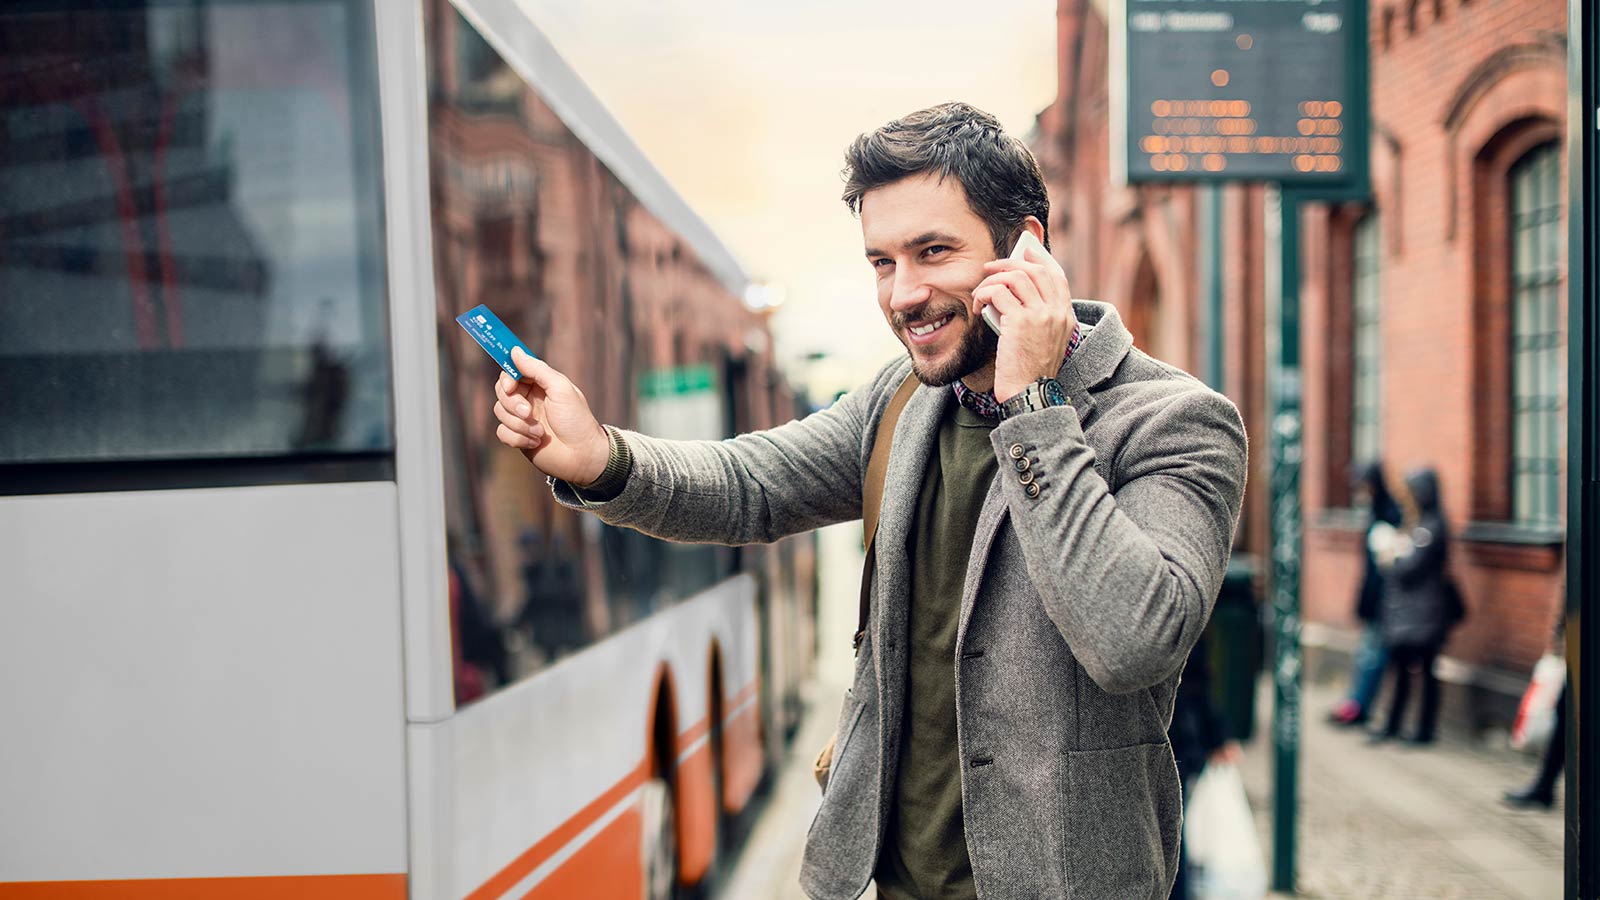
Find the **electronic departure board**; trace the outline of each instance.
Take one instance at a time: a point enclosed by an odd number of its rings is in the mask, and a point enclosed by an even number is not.
[[[1365,98],[1356,96],[1366,82],[1352,70],[1364,62],[1365,16],[1352,20],[1352,0],[1122,0],[1125,17],[1117,54],[1123,59],[1123,96],[1117,106],[1121,159],[1128,181],[1235,180],[1309,184],[1335,184],[1366,175],[1351,171],[1357,139],[1365,143]]]

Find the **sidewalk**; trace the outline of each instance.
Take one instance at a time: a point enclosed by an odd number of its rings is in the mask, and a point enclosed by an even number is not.
[[[1330,727],[1322,716],[1339,695],[1331,688],[1312,685],[1305,688],[1300,753],[1297,896],[1311,898],[1498,900],[1502,898],[1558,898],[1563,895],[1563,818],[1560,806],[1550,812],[1513,811],[1499,802],[1502,791],[1527,783],[1537,760],[1508,750],[1471,745],[1448,736],[1430,748],[1368,744],[1364,732]],[[718,894],[722,897],[804,900],[797,883],[801,847],[820,795],[810,773],[811,757],[833,728],[846,670],[841,660],[821,669],[824,679],[809,685],[807,714],[788,756],[780,766],[771,800]],[[1257,737],[1246,749],[1242,771],[1256,816],[1258,834],[1270,874],[1272,846],[1271,684],[1263,681]]]
[[[1500,804],[1501,793],[1530,781],[1538,760],[1509,750],[1469,744],[1461,737],[1447,736],[1429,748],[1393,744],[1369,745],[1364,732],[1327,725],[1324,714],[1340,696],[1332,687],[1308,685],[1304,692],[1299,760],[1298,897],[1338,898],[1560,898],[1563,890],[1563,817],[1560,804],[1551,812],[1514,811]],[[1242,767],[1270,874],[1272,847],[1272,806],[1271,685],[1266,680],[1258,704],[1258,729]]]

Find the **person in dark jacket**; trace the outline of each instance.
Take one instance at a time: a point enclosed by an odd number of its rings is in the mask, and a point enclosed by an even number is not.
[[[1380,461],[1374,460],[1351,472],[1356,505],[1368,507],[1367,529],[1363,549],[1363,573],[1356,601],[1356,617],[1365,626],[1355,655],[1350,694],[1329,715],[1335,724],[1354,725],[1366,722],[1371,712],[1388,660],[1381,629],[1384,577],[1369,545],[1373,530],[1382,525],[1392,528],[1401,524],[1401,509],[1388,488]]]
[[[1411,505],[1401,529],[1374,529],[1371,542],[1376,559],[1386,573],[1382,609],[1382,631],[1390,658],[1389,668],[1394,672],[1394,692],[1385,729],[1374,737],[1380,740],[1398,738],[1409,695],[1413,670],[1420,672],[1422,683],[1422,705],[1417,727],[1408,740],[1419,745],[1433,742],[1439,707],[1439,684],[1433,670],[1435,661],[1455,620],[1453,593],[1446,571],[1450,538],[1440,503],[1437,473],[1429,467],[1410,473],[1405,482]]]
[[[1236,763],[1242,758],[1242,750],[1231,738],[1227,722],[1211,700],[1211,683],[1208,650],[1210,630],[1202,634],[1185,663],[1175,697],[1172,719],[1168,731],[1182,787],[1185,805],[1197,779],[1209,761]],[[1169,900],[1185,900],[1189,896],[1188,883],[1189,867],[1186,854],[1180,844],[1179,865]]]

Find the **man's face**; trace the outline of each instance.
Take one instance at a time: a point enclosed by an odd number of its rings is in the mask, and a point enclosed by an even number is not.
[[[970,208],[959,181],[926,174],[912,176],[863,194],[860,215],[867,258],[875,271],[880,307],[897,338],[907,347],[917,377],[926,385],[945,386],[992,363],[998,339],[974,312],[971,293],[985,277],[983,264],[995,258],[993,242],[986,224]]]

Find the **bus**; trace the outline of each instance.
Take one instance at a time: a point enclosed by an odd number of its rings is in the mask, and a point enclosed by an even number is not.
[[[128,3],[19,1],[0,8],[0,681],[0,899],[178,897],[440,898],[669,897],[706,884],[795,723],[815,644],[816,549],[810,536],[752,548],[667,544],[563,509],[525,458],[494,440],[492,364],[453,320],[482,302],[583,388],[601,420],[675,438],[718,439],[790,420],[805,404],[782,377],[748,274],[601,105],[514,0],[157,0]]]

